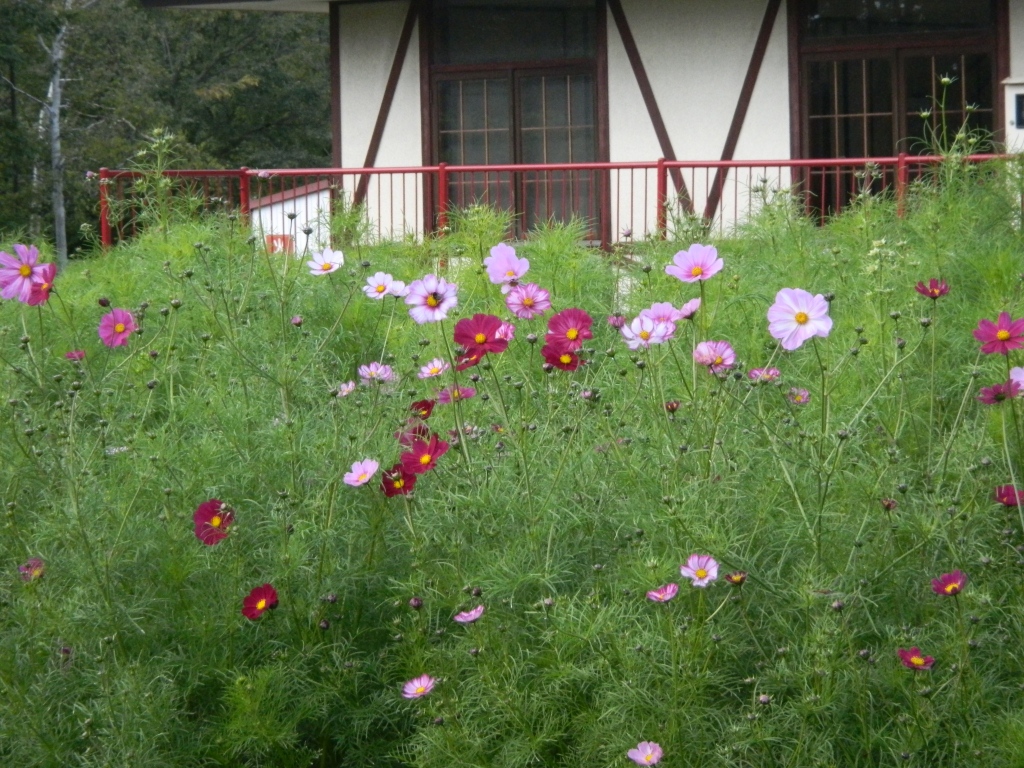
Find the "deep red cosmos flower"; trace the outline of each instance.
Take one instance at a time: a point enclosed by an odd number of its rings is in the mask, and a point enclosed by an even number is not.
[[[410,425],[406,430],[398,432],[394,434],[400,445],[408,448],[412,446],[415,441],[429,439],[430,431],[426,424],[418,422],[414,419],[410,421]]]
[[[1006,312],[1000,312],[996,322],[986,319],[980,320],[978,326],[973,333],[974,337],[982,343],[981,351],[985,354],[992,354],[996,353],[1005,355],[1009,352],[1024,346],[1024,318],[1015,320]]]
[[[1018,490],[1012,485],[1003,485],[996,487],[994,494],[994,499],[1005,506],[1010,507],[1014,507],[1018,506],[1024,502],[1024,490]]]
[[[415,417],[424,420],[428,419],[431,415],[436,402],[435,400],[426,399],[411,403],[410,409]]]
[[[211,499],[199,505],[193,515],[195,536],[204,544],[210,546],[217,544],[228,536],[228,529],[233,522],[233,511],[218,499]]]
[[[267,610],[271,610],[277,607],[278,603],[278,595],[272,584],[266,583],[261,586],[253,589],[248,596],[244,598],[242,612],[245,617],[251,620],[259,619]]]
[[[934,300],[946,295],[949,293],[949,285],[944,281],[933,278],[931,278],[926,286],[924,282],[918,282],[914,289],[921,295]]]
[[[903,665],[908,668],[914,670],[927,670],[931,669],[935,661],[934,657],[923,655],[918,647],[913,647],[909,649],[898,648],[898,655]]]
[[[570,371],[574,371],[580,366],[581,362],[580,358],[572,351],[561,349],[552,344],[546,344],[542,349],[542,355],[547,363],[562,370]]]
[[[967,574],[959,570],[956,570],[950,573],[943,574],[938,578],[932,580],[932,589],[937,595],[946,596],[954,596],[960,593],[966,585],[968,579]]]
[[[999,404],[1009,399],[1016,397],[1020,394],[1020,385],[1011,378],[1004,384],[996,384],[989,387],[982,388],[976,399],[984,404],[993,405]]]
[[[454,331],[454,341],[466,349],[467,354],[501,353],[508,348],[508,340],[497,337],[503,321],[497,316],[485,314],[476,314],[471,318],[463,318],[456,323]]]
[[[559,352],[565,351],[574,352],[582,347],[583,341],[593,338],[592,328],[592,318],[583,310],[576,308],[570,308],[557,313],[548,320],[548,330],[545,341]]]
[[[403,469],[412,474],[423,474],[435,467],[438,459],[448,451],[450,445],[433,433],[428,442],[418,438],[409,446],[410,450],[400,455],[400,462]]]
[[[399,495],[405,495],[411,492],[414,488],[417,479],[417,475],[409,472],[404,469],[401,463],[399,463],[383,473],[381,484],[381,489],[385,496],[390,498]]]
[[[483,358],[485,353],[478,351],[468,351],[456,358],[455,370],[460,372],[477,365]]]

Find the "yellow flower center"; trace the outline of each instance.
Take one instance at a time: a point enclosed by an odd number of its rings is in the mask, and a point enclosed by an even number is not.
[[[706,578],[708,574],[707,570],[703,568],[698,568],[695,572],[696,576],[701,579]]]
[[[531,298],[527,297],[522,300],[523,305],[528,308],[534,306],[534,300]]]
[[[651,336],[650,332],[644,330],[639,333],[639,337],[643,340],[648,340]]]
[[[418,686],[415,690],[415,694],[420,694],[424,693],[426,689],[425,686]]]
[[[376,286],[375,290],[378,294],[386,291],[386,286],[384,285],[379,285],[377,286]]]
[[[266,599],[260,599],[256,605],[256,610],[262,611],[266,608],[267,604]]]
[[[32,268],[26,264],[22,264],[18,270],[19,274],[23,277],[29,277],[32,273]]]
[[[794,318],[797,323],[801,325],[807,323],[810,317],[804,312],[797,312]]]
[[[793,399],[794,399],[794,402],[799,403],[803,401],[803,395],[795,395]]]
[[[218,515],[216,515],[210,519],[210,525],[215,528],[219,528],[222,522],[222,518]]]
[[[459,389],[454,389],[451,394],[452,400],[456,400],[460,398],[461,394]]]
[[[357,481],[361,483],[365,482],[368,478],[367,474],[364,472],[359,475]]]
[[[333,265],[329,262],[325,262],[321,264],[321,270],[326,272],[331,270],[332,266]]]
[[[404,481],[400,478],[393,481],[393,488],[397,490],[404,487]]]
[[[578,330],[574,328],[570,328],[566,333],[566,338],[572,341],[577,339],[579,334]]]
[[[922,666],[925,664],[925,660],[920,656],[914,656],[910,658],[911,665],[912,664],[915,666]]]
[[[997,331],[996,338],[1000,341],[1004,341],[1008,340],[1011,336],[1010,331],[1005,329],[1001,329]]]
[[[562,354],[559,358],[559,360],[563,365],[567,365],[571,363],[572,359],[571,355],[567,354]]]
[[[430,368],[430,373],[434,375],[438,375],[441,371],[439,370],[441,369],[436,366],[434,366]]]
[[[432,458],[431,454],[423,454],[420,458],[420,464],[426,466],[431,462]]]
[[[653,754],[647,754],[644,759],[648,764],[653,758]]]
[[[956,592],[960,584],[953,582],[953,583],[947,584],[944,589],[947,594],[952,594]]]
[[[485,342],[487,338],[484,333],[477,333],[474,337],[475,343],[481,344]]]
[[[428,295],[426,302],[429,307],[434,308],[439,306],[439,301],[436,294],[432,294]]]
[[[123,333],[125,330],[125,325],[122,323],[117,323],[114,327],[114,331],[117,333]]]
[[[506,272],[506,276],[509,277],[513,277],[515,276],[515,272],[513,270],[509,270]]]
[[[723,364],[724,360],[721,356],[717,356],[715,360],[714,365],[719,365]]]
[[[694,266],[691,271],[691,276],[698,277],[702,275],[703,271],[702,267],[698,266]]]

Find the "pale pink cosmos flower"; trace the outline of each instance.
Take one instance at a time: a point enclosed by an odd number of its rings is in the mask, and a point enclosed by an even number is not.
[[[1024,367],[1012,367],[1009,372],[1009,380],[1016,382],[1024,390]]]
[[[658,588],[647,592],[646,596],[650,601],[662,603],[667,602],[676,596],[678,592],[678,584],[674,583],[669,583]]]
[[[723,270],[724,261],[719,257],[716,247],[697,244],[692,244],[688,250],[678,252],[673,258],[674,263],[665,267],[665,273],[686,282],[696,282],[706,280]]]
[[[714,373],[719,373],[732,367],[735,362],[735,352],[727,341],[704,341],[696,345],[693,352],[693,358],[700,365],[706,366]]]
[[[697,297],[685,303],[680,309],[680,319],[688,320],[693,318],[695,316],[701,305],[701,299]]]
[[[638,765],[643,766],[655,765],[662,759],[663,751],[659,744],[652,742],[648,742],[644,741],[639,743],[636,748],[628,750],[627,754],[628,758]]]
[[[392,368],[388,365],[376,362],[372,362],[367,365],[359,366],[358,373],[364,385],[369,385],[373,383],[380,383],[392,381],[396,378]]]
[[[366,285],[362,289],[365,295],[372,299],[381,300],[387,296],[404,297],[406,293],[406,288],[405,283],[394,279],[392,275],[382,272],[377,272],[372,276],[367,278]]]
[[[440,404],[450,404],[454,402],[469,399],[475,396],[476,390],[471,387],[452,387],[442,389],[438,394],[437,399]]]
[[[550,293],[533,282],[513,287],[506,297],[506,306],[518,319],[529,320],[541,315],[551,308]]]
[[[435,358],[420,368],[418,378],[423,379],[432,378],[441,375],[450,369],[450,364],[441,358]]]
[[[306,263],[312,275],[323,275],[332,273],[339,269],[344,263],[344,257],[342,251],[334,251],[328,247],[321,252],[313,254],[312,259]]]
[[[512,341],[515,337],[516,327],[514,324],[507,322],[503,322],[495,333],[495,339],[507,341]]]
[[[433,274],[429,274],[420,280],[414,281],[408,288],[404,299],[406,304],[410,306],[409,314],[417,323],[422,324],[441,321],[447,318],[447,312],[456,306],[458,302],[457,293],[457,285],[446,281]]]
[[[23,303],[27,303],[32,292],[32,284],[44,282],[43,274],[44,264],[38,264],[39,251],[35,246],[26,246],[22,244],[14,244],[15,256],[0,250],[0,296],[4,299],[16,299]]]
[[[116,308],[102,317],[98,327],[98,334],[102,342],[110,348],[127,345],[130,337],[136,328],[135,322],[131,313],[126,310]]]
[[[675,323],[683,318],[681,311],[668,302],[654,303],[651,307],[641,310],[638,314],[639,317],[646,317],[660,322]]]
[[[343,476],[344,483],[350,486],[356,487],[364,485],[370,481],[379,468],[379,462],[371,459],[365,459],[353,463],[350,471]]]
[[[483,614],[486,608],[481,604],[470,610],[458,613],[453,617],[453,621],[462,624],[469,624],[478,620]]]
[[[800,405],[804,405],[810,400],[810,394],[808,390],[794,387],[790,389],[787,397],[793,404]]]
[[[659,321],[642,315],[633,320],[628,326],[624,326],[619,330],[628,347],[633,350],[647,348],[652,344],[661,344],[671,339],[675,331],[675,323]]]
[[[828,315],[829,305],[822,294],[812,295],[805,290],[784,288],[777,293],[775,302],[767,313],[770,335],[779,340],[783,348],[790,351],[797,349],[806,341],[813,337],[828,337],[832,327],[832,320]]]
[[[508,293],[529,269],[529,260],[517,257],[514,248],[501,242],[490,250],[490,256],[484,259],[484,265],[491,283],[502,285],[502,293]]]
[[[337,392],[337,396],[340,398],[346,397],[350,394],[355,390],[356,385],[354,381],[348,381],[348,382],[341,384]]]
[[[717,580],[718,574],[718,563],[711,555],[691,554],[685,565],[680,567],[680,571],[683,576],[690,579],[693,586],[701,588],[705,587],[711,582]]]
[[[750,380],[756,383],[769,383],[778,380],[782,373],[776,368],[773,367],[769,368],[760,368],[752,369],[747,373]]]
[[[429,694],[433,689],[437,681],[436,679],[425,674],[421,676],[408,681],[403,686],[403,697],[409,699],[414,699],[423,697]]]

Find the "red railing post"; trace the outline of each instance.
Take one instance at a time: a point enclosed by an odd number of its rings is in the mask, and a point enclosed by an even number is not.
[[[661,239],[666,239],[667,235],[667,175],[666,160],[662,157],[657,162],[656,189],[656,210],[657,230]]]
[[[896,191],[897,211],[898,218],[904,218],[905,214],[905,206],[906,192],[909,179],[909,169],[907,163],[907,153],[901,152],[897,158],[895,186]]]
[[[112,230],[109,218],[110,210],[109,211],[108,185],[110,182],[110,173],[108,168],[102,167],[99,171],[99,201],[100,235],[101,244],[105,249],[113,246]]]
[[[448,208],[449,204],[447,164],[443,162],[438,164],[438,205],[437,228],[439,236],[444,236],[448,226]]]
[[[249,168],[242,166],[239,171],[239,213],[243,220],[247,220],[250,213],[250,185]]]

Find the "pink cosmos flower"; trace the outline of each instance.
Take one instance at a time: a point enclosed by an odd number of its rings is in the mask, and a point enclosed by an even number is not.
[[[14,244],[15,256],[0,250],[0,296],[4,299],[16,299],[23,303],[27,303],[30,297],[33,283],[43,282],[42,275],[43,265],[38,264],[38,249],[34,246],[26,246],[22,244]]]
[[[422,324],[441,321],[447,318],[447,312],[458,304],[457,291],[457,285],[446,281],[433,274],[429,274],[420,280],[414,281],[408,288],[404,299],[406,304],[410,306],[409,314],[417,323]]]
[[[506,296],[506,306],[518,319],[529,320],[541,315],[551,308],[550,295],[548,291],[533,283],[514,286]]]
[[[438,376],[450,369],[450,364],[440,358],[435,358],[420,368],[418,376],[421,379],[426,379]]]
[[[712,581],[717,580],[718,572],[718,563],[711,555],[692,554],[688,559],[686,564],[680,567],[681,576],[691,579],[693,587],[705,587]]]
[[[654,303],[651,307],[643,309],[638,313],[638,317],[646,317],[660,322],[675,323],[679,320],[683,319],[681,311],[668,302],[661,302],[659,303]]]
[[[797,349],[806,341],[814,336],[827,337],[832,329],[832,320],[828,315],[829,305],[822,294],[813,295],[801,289],[784,288],[777,293],[775,302],[767,313],[770,335],[780,340],[783,348],[790,351]]]
[[[933,656],[927,656],[923,654],[918,647],[913,647],[909,649],[900,648],[897,652],[902,664],[906,667],[913,670],[930,670],[934,664],[935,660]]]
[[[47,302],[52,289],[57,270],[56,264],[50,263],[39,265],[40,269],[37,282],[33,282],[31,288],[29,297],[26,303],[30,306],[35,306],[43,304]]]
[[[665,267],[665,273],[686,282],[696,282],[706,280],[723,270],[724,261],[718,257],[717,249],[713,246],[707,246],[699,244],[692,244],[688,250],[676,253],[673,260],[674,264]]]
[[[377,272],[372,276],[367,278],[366,285],[362,289],[365,295],[372,299],[381,300],[387,296],[404,297],[406,293],[406,288],[405,283],[394,279],[392,275],[382,272]]]
[[[935,594],[943,596],[954,596],[960,593],[966,585],[968,579],[967,574],[959,570],[956,570],[950,573],[943,574],[938,578],[932,580],[932,588]]]
[[[1009,352],[1024,346],[1024,318],[1013,320],[1008,312],[1001,312],[995,323],[987,319],[980,320],[978,326],[973,333],[975,339],[982,343],[981,351],[985,354],[992,354],[996,353],[1005,355]]]
[[[1009,378],[1014,381],[1024,390],[1024,367],[1012,367],[1009,372]]]
[[[346,397],[350,394],[355,390],[356,385],[354,381],[349,381],[340,385],[336,395],[340,398]]]
[[[485,610],[485,606],[481,604],[470,610],[458,613],[453,617],[453,621],[462,624],[470,624],[478,620],[483,614]]]
[[[701,305],[701,299],[698,297],[686,302],[680,309],[680,319],[688,320],[693,318],[695,316]]]
[[[438,402],[442,404],[449,404],[456,401],[469,399],[475,396],[476,390],[471,387],[449,387],[441,390],[438,394]]]
[[[676,596],[678,592],[678,584],[674,583],[670,583],[656,589],[646,592],[646,598],[652,601],[661,603],[668,602]]]
[[[759,368],[748,371],[748,376],[751,381],[758,383],[768,383],[773,382],[779,379],[781,374],[778,368]]]
[[[85,350],[72,350],[65,353],[65,358],[72,361],[82,361],[85,357]]]
[[[364,485],[370,481],[379,467],[379,463],[371,459],[365,459],[353,463],[350,471],[343,476],[344,483],[350,486],[355,487]]]
[[[790,402],[796,405],[804,405],[810,400],[810,394],[808,390],[794,387],[795,388],[791,388],[787,396]]]
[[[1020,384],[1011,378],[1004,384],[996,384],[989,387],[982,388],[976,399],[983,404],[992,405],[999,404],[1009,399],[1016,397],[1020,394],[1021,388]]]
[[[436,679],[425,674],[421,676],[408,681],[403,686],[403,697],[407,699],[414,699],[426,696],[432,691],[437,681]]]
[[[939,280],[935,278],[931,278],[927,286],[923,281],[919,281],[914,289],[920,294],[934,301],[943,296],[949,294],[949,285],[943,280]]]
[[[136,328],[135,322],[131,313],[126,310],[116,308],[102,317],[98,327],[98,333],[101,340],[107,347],[127,346],[130,337]]]
[[[296,315],[291,318],[291,324],[296,327],[301,327],[303,323],[303,319],[301,315]]]
[[[514,324],[507,322],[503,322],[496,332],[495,338],[511,342],[515,337],[516,326]]]
[[[558,312],[548,320],[548,331],[545,338],[547,343],[558,351],[575,352],[581,348],[584,340],[593,339],[593,334],[591,328],[593,320],[583,309],[571,308]]]
[[[529,260],[517,257],[514,248],[501,242],[490,250],[490,256],[484,259],[484,264],[489,278],[492,283],[502,285],[502,293],[508,293],[529,269]]]
[[[623,328],[627,321],[626,317],[622,315],[609,315],[607,319],[608,325],[617,330]]]
[[[34,581],[42,577],[45,572],[45,566],[43,561],[38,558],[31,558],[18,567],[19,573],[23,581],[28,582]]]
[[[636,748],[628,750],[627,754],[628,758],[638,765],[643,766],[655,765],[662,759],[663,751],[659,744],[652,742],[648,742],[644,741],[639,743]]]
[[[713,374],[727,370],[735,364],[735,355],[734,351],[727,341],[705,341],[697,344],[693,353],[694,360],[700,365],[707,366]]]
[[[641,314],[628,325],[623,327],[620,332],[630,349],[648,348],[652,344],[661,344],[672,338],[675,331],[675,324],[671,322],[660,321],[648,316]]]
[[[375,362],[369,363],[371,364],[359,366],[358,373],[364,385],[369,385],[373,383],[379,383],[392,381],[396,378],[392,368],[388,365]]]
[[[338,270],[344,263],[344,257],[342,251],[334,251],[328,247],[319,253],[313,254],[312,259],[306,263],[312,275],[324,275],[332,273]]]

